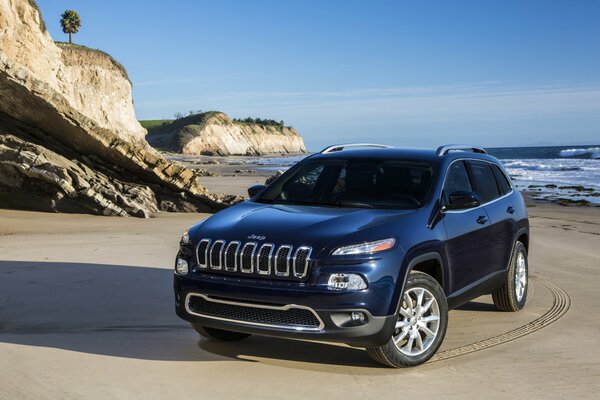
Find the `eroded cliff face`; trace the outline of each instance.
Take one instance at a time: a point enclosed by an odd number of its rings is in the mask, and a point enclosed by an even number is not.
[[[210,112],[203,114],[190,116],[166,125],[150,132],[147,138],[148,142],[158,148],[190,155],[258,155],[284,153],[305,153],[306,149],[302,138],[295,129],[289,127],[238,122],[231,120],[226,114],[218,112]]]
[[[27,0],[0,0],[0,49],[8,59],[26,69],[39,79],[63,95],[70,105],[87,117],[94,120],[101,127],[112,130],[120,137],[128,141],[133,140],[143,142],[146,133],[135,117],[131,92],[131,84],[122,71],[112,63],[109,55],[76,46],[58,46],[42,27],[41,17],[37,9]]]
[[[38,10],[27,0],[0,0],[0,206],[52,211],[90,212],[108,215],[150,216],[159,209],[195,211],[212,211],[225,207],[231,199],[216,198],[206,192],[192,171],[166,160],[148,146],[143,137],[145,131],[136,120],[131,102],[130,83],[108,56],[83,49],[60,49],[41,27]]]

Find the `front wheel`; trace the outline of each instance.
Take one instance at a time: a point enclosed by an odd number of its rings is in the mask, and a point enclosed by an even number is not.
[[[448,319],[448,308],[445,295],[438,282],[429,275],[419,272],[412,272],[409,276],[400,302],[397,322],[391,338],[386,344],[376,347],[370,347],[366,349],[369,355],[376,361],[392,367],[407,367],[419,365],[426,362],[436,353],[444,338],[446,331]]]
[[[206,338],[215,341],[229,342],[230,341],[238,341],[246,338],[250,336],[249,334],[242,333],[223,330],[214,328],[204,327],[196,324],[192,324],[192,326],[197,333]]]

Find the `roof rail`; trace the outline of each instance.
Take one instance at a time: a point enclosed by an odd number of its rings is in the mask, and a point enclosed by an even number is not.
[[[349,144],[343,144],[333,145],[326,148],[319,152],[322,154],[325,154],[334,152],[341,151],[347,148],[357,147],[361,147],[384,148],[392,148],[392,146],[380,144],[366,143],[353,143]]]
[[[476,153],[484,154],[488,154],[483,148],[467,145],[452,144],[450,145],[446,145],[440,146],[436,151],[437,156],[443,156],[447,154],[452,151],[470,151]]]

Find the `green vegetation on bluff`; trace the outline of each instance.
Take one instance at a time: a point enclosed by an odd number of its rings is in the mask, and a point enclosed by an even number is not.
[[[139,120],[141,126],[147,129],[149,134],[160,133],[170,131],[179,130],[190,125],[203,125],[211,117],[223,113],[219,111],[206,111],[198,110],[196,111],[190,110],[187,116],[180,112],[174,114],[174,119]],[[286,128],[284,121],[278,121],[271,119],[265,119],[248,117],[244,119],[235,118],[229,121],[237,124],[269,126],[274,127],[281,131]],[[225,118],[221,123],[226,123]],[[287,128],[292,128],[289,125]]]
[[[162,119],[160,120],[141,120],[139,121],[143,128],[147,129],[150,133],[151,130],[155,130],[157,128],[170,123],[174,121],[172,120],[166,119]]]
[[[248,117],[244,119],[233,119],[233,121],[237,123],[250,124],[256,124],[266,126],[285,127],[285,123],[283,120],[279,121],[278,121],[271,119],[265,119]]]

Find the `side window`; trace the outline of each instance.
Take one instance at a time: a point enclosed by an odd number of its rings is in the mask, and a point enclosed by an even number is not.
[[[448,198],[451,193],[458,191],[473,191],[473,189],[465,166],[464,161],[458,161],[453,163],[452,163],[448,170],[444,187],[444,199],[448,204]]]
[[[488,163],[475,161],[469,161],[475,186],[476,186],[476,191],[479,195],[482,203],[486,203],[500,197],[494,174]]]
[[[492,164],[492,169],[497,182],[499,191],[502,196],[510,192],[511,190],[511,186],[506,176],[498,166]]]

